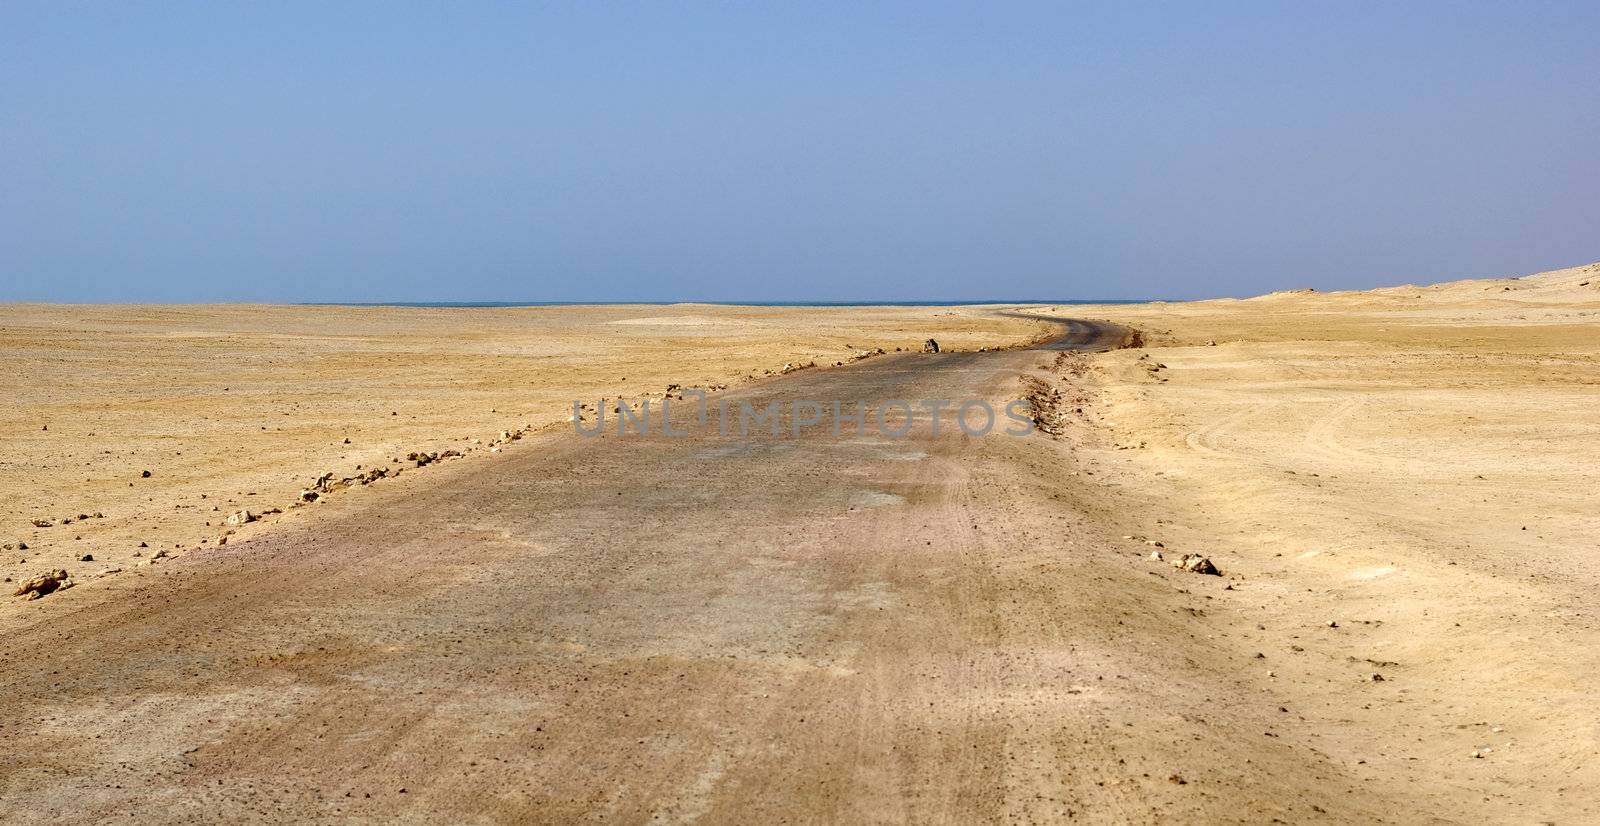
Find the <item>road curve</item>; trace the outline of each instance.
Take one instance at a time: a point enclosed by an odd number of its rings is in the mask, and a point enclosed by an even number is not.
[[[0,643],[0,819],[146,823],[270,821],[479,822],[894,822],[1100,819],[1139,821],[1287,814],[1294,779],[1253,770],[1274,757],[1188,712],[1187,701],[1237,691],[1227,672],[1204,665],[1204,643],[1173,624],[1180,598],[1110,547],[1109,528],[1065,444],[1042,436],[970,436],[923,413],[907,438],[814,432],[741,440],[679,414],[686,437],[563,434],[337,498],[261,537],[179,559],[112,589],[82,588],[52,596]],[[999,407],[1020,395],[1019,375],[1052,362],[1053,354],[1025,351],[885,355],[838,369],[806,370],[724,394],[730,402],[985,399]],[[1063,319],[1064,335],[1041,350],[1114,347],[1124,331],[1104,324]],[[1168,782],[1180,770],[1210,783]]]

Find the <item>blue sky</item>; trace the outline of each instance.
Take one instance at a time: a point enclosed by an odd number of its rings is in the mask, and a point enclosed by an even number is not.
[[[127,301],[638,300],[806,300],[1197,297],[1516,274],[1600,260],[1600,3],[1280,3],[1165,4],[851,3],[75,3],[0,3],[0,300]]]

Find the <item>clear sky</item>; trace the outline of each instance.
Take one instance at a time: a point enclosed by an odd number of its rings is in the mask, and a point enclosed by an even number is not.
[[[134,301],[651,300],[1180,298],[1517,274],[1600,260],[1600,2],[937,3],[931,2],[120,3],[0,2],[0,300]]]

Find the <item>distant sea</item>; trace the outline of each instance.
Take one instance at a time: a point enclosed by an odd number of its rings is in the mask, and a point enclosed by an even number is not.
[[[997,304],[1061,304],[1102,305],[1151,303],[1152,299],[1107,300],[1103,299],[982,299],[982,300],[936,301],[909,300],[891,301],[702,301],[691,300],[671,301],[489,301],[302,302],[310,306],[402,307],[423,308],[501,308],[559,306],[595,306],[701,304],[725,306],[792,307],[886,307],[890,306],[945,307]]]

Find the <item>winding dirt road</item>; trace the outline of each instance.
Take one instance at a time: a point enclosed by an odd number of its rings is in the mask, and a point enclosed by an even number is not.
[[[1382,819],[1381,795],[1350,796],[1348,779],[1310,748],[1271,736],[1277,709],[1243,701],[1260,690],[1236,666],[1242,652],[1185,624],[1196,601],[1112,546],[1100,492],[1063,440],[961,435],[948,415],[937,438],[925,413],[907,439],[825,433],[742,441],[699,426],[687,438],[558,435],[325,502],[257,538],[182,558],[115,588],[81,588],[48,597],[0,642],[0,819],[72,823],[276,821],[471,822],[887,822]],[[1019,376],[1051,361],[1050,352],[885,355],[841,369],[807,370],[724,394],[737,400],[990,399],[997,409],[1021,395]],[[1072,321],[1055,349],[1112,347],[1121,330]]]

